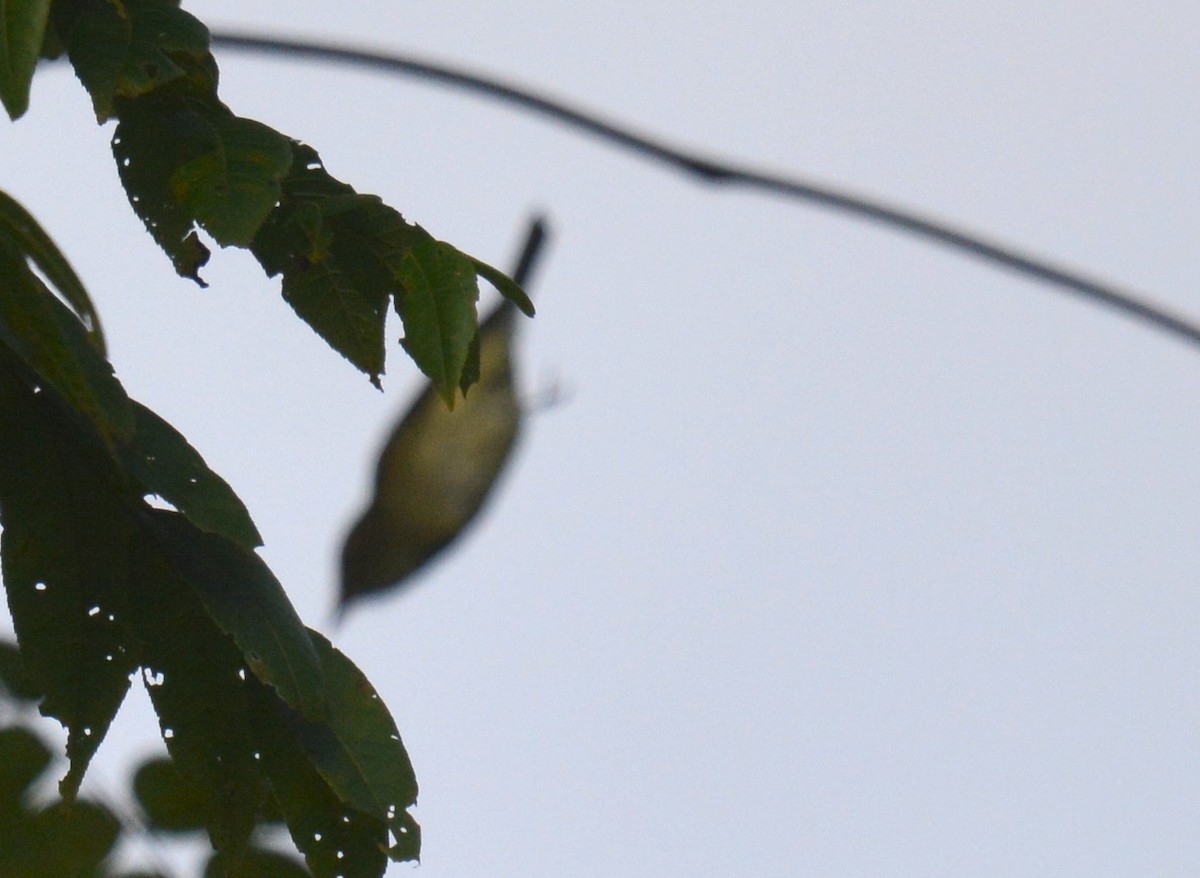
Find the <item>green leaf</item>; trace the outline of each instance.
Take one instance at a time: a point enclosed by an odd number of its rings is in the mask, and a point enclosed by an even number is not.
[[[323,722],[311,722],[296,716],[292,726],[299,741],[318,771],[343,800],[366,814],[386,822],[394,838],[388,855],[395,860],[414,860],[419,854],[419,829],[408,811],[417,801],[417,783],[411,763],[390,713],[363,673],[322,635],[309,630],[324,667],[328,719]]]
[[[417,365],[429,377],[448,406],[453,407],[477,328],[476,304],[479,294],[474,263],[451,245],[423,237],[403,255],[399,275],[406,292],[397,305],[405,327],[404,346]]]
[[[342,797],[316,767],[302,740],[334,720],[308,721],[248,670],[235,643],[216,628],[202,603],[173,570],[173,564],[154,547],[138,553],[133,581],[137,590],[132,616],[142,644],[147,686],[164,731],[167,746],[188,792],[165,792],[175,811],[189,797],[194,797],[191,807],[207,825],[215,846],[235,859],[244,853],[252,827],[273,809],[264,787],[267,782],[293,836],[318,878],[378,878],[383,873],[389,816],[366,814]],[[378,708],[358,706],[354,695],[324,692],[335,710],[350,710],[348,721],[372,742],[378,754],[407,762],[392,726],[379,723]],[[373,700],[373,690],[344,669],[344,662],[329,657],[327,645],[313,643],[330,665],[335,693],[349,683],[361,688],[359,699]],[[382,784],[403,768],[373,766],[369,745],[356,743],[349,751],[381,776],[373,782]],[[370,737],[390,728],[381,742]],[[393,823],[410,818],[392,815]],[[415,823],[406,835],[415,835]]]
[[[199,222],[221,245],[248,246],[281,197],[283,179],[292,165],[292,147],[287,138],[263,124],[234,116],[214,98],[207,102],[184,95],[147,98],[125,108],[112,143],[123,185],[132,205],[156,241],[172,259],[178,273],[200,282],[197,271],[207,260],[209,251],[200,244],[193,227]]]
[[[158,717],[163,737],[175,765],[198,802],[195,809],[217,849],[239,850],[245,847],[269,790],[255,755],[258,750],[250,681],[254,680],[233,640],[218,629],[193,590],[184,583],[157,545],[148,542],[138,545],[134,555],[130,619],[137,636],[143,668],[143,678]]]
[[[144,99],[133,105],[123,114],[114,134],[112,146],[121,180],[133,208],[153,238],[171,259],[177,273],[205,286],[198,272],[209,259],[210,252],[199,240],[195,227],[196,216],[177,199],[171,180],[178,169],[219,149],[220,145],[207,113],[185,103],[177,105]]]
[[[135,796],[147,819],[151,829],[155,831],[178,832],[188,832],[205,829],[211,816],[206,813],[209,802],[202,789],[188,783],[171,758],[162,757],[146,760],[136,770],[132,785]]]
[[[3,529],[0,539],[0,561],[10,609],[26,667],[46,696],[39,707],[44,715],[56,717],[68,730],[67,753],[71,766],[59,789],[67,799],[74,795],[89,762],[125,696],[136,660],[128,645],[124,600],[130,531],[127,511],[119,502],[121,486],[114,483],[108,454],[100,442],[84,443],[74,422],[51,392],[32,393],[7,357],[0,356],[0,507]]]
[[[209,33],[202,23],[173,4],[154,0],[124,0],[120,3],[91,3],[81,12],[59,23],[64,32],[68,55],[77,75],[91,96],[98,121],[104,121],[112,116],[117,99],[142,96],[182,79],[192,82],[198,90],[216,94],[216,71],[209,52]]]
[[[172,426],[146,407],[133,402],[136,424],[133,438],[119,449],[120,458],[126,469],[141,485],[146,493],[156,495],[170,503],[201,530],[222,535],[248,549],[262,545],[262,539],[242,502],[223,479],[207,467],[203,459]]]
[[[163,555],[185,583],[193,590],[218,628],[233,638],[255,676],[273,687],[285,701],[308,716],[321,716],[324,711],[321,663],[316,650],[278,581],[258,555],[219,535],[202,531],[178,513],[149,509],[141,517],[144,526],[153,534]]]
[[[213,149],[175,169],[169,180],[173,196],[222,246],[235,245],[248,246],[279,199],[281,192],[280,182],[291,167],[292,154],[289,140],[269,127],[253,120],[217,113],[207,121],[212,127]]]
[[[204,878],[310,878],[310,874],[303,865],[292,857],[272,851],[252,848],[236,856],[217,853],[209,860],[204,872]]]
[[[262,763],[293,840],[315,878],[378,878],[383,874],[387,861],[388,829],[383,819],[365,814],[344,802],[317,770],[289,727],[295,714],[260,686],[261,707],[257,714]]]
[[[35,373],[40,381],[53,388],[72,406],[91,421],[109,442],[130,436],[133,430],[133,413],[129,400],[108,363],[89,340],[82,324],[45,286],[29,268],[23,256],[12,248],[0,228],[0,342],[15,354]]]
[[[85,288],[62,253],[33,217],[17,202],[0,190],[0,237],[7,239],[12,247],[32,261],[64,300],[68,303],[89,333],[91,339],[102,356],[107,353],[98,315]]]
[[[35,816],[32,837],[37,853],[36,871],[25,873],[52,876],[84,876],[95,873],[114,848],[120,831],[120,823],[108,809],[93,803],[80,801],[76,802],[55,802]]]
[[[11,119],[15,120],[24,114],[28,107],[31,81],[43,42],[50,8],[52,0],[0,0],[0,99]]]
[[[8,803],[16,803],[49,765],[51,760],[50,752],[38,737],[26,729],[18,727],[0,728],[0,814],[8,814],[11,810]]]
[[[531,300],[520,285],[501,271],[473,257],[468,257],[472,263],[478,275],[488,281],[507,299],[515,304],[526,316],[531,317],[535,316],[535,309]]]
[[[281,203],[264,225],[250,248],[268,275],[283,274],[283,295],[300,317],[378,386],[385,360],[384,327],[389,298],[401,288],[396,274],[405,249],[411,244],[415,228],[374,196],[362,195],[328,174],[312,148],[296,143],[292,167],[284,182]]]

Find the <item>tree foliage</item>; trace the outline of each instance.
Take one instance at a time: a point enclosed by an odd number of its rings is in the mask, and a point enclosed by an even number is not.
[[[97,311],[65,258],[25,208],[0,192],[0,563],[18,641],[20,665],[44,715],[57,719],[67,730],[67,770],[59,785],[63,803],[41,812],[19,809],[21,820],[54,821],[56,807],[93,815],[91,864],[111,847],[108,819],[75,800],[80,783],[135,675],[149,691],[172,762],[138,775],[143,803],[206,830],[216,850],[210,875],[277,874],[251,842],[263,820],[282,820],[315,876],[378,877],[388,861],[416,859],[420,833],[408,810],[417,798],[414,774],[393,720],[367,680],[348,658],[300,621],[279,583],[255,552],[261,537],[237,496],[172,426],[127,395],[107,359]],[[99,123],[115,122],[112,152],[131,205],[181,276],[197,281],[211,254],[205,241],[248,249],[269,275],[281,275],[283,296],[301,318],[376,385],[385,367],[384,321],[393,307],[404,323],[404,348],[450,407],[479,374],[478,277],[483,276],[526,313],[533,309],[523,291],[499,272],[437,239],[374,196],[362,194],[329,174],[315,149],[228,109],[218,98],[218,73],[205,26],[170,0],[0,0],[0,99],[12,120],[24,114],[38,57],[65,56],[89,94]],[[17,801],[49,760],[27,736],[7,730],[0,746],[26,753],[0,781]],[[59,874],[90,874],[85,867],[63,867]]]

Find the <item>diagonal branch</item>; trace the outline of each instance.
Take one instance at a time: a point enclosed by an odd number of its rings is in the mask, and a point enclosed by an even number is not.
[[[842,212],[934,242],[1057,287],[1146,322],[1189,343],[1200,346],[1200,325],[1133,293],[1031,255],[978,234],[869,197],[811,181],[769,173],[747,165],[709,158],[671,145],[548,96],[480,74],[432,62],[322,43],[227,33],[213,33],[212,45],[225,49],[298,57],[375,69],[391,73],[424,78],[505,101],[674,168],[703,182],[756,189]]]

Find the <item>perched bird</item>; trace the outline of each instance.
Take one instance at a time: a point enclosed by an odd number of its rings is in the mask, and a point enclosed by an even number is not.
[[[395,589],[449,545],[479,513],[511,455],[521,427],[522,407],[514,382],[512,349],[517,307],[505,298],[479,327],[479,379],[451,411],[431,384],[427,385],[396,426],[383,449],[377,465],[374,497],[346,538],[342,551],[339,614],[361,596]],[[525,287],[547,232],[540,217],[532,223],[513,280]]]

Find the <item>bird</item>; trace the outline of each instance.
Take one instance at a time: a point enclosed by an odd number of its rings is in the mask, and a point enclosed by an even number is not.
[[[518,315],[514,302],[506,297],[479,326],[479,378],[451,410],[429,381],[397,423],[383,447],[376,468],[373,496],[346,536],[341,553],[341,580],[336,613],[340,618],[354,601],[396,590],[455,541],[479,515],[510,458],[522,428],[523,412],[514,379],[513,344]],[[547,236],[546,220],[538,216],[531,221],[525,244],[512,277],[519,286],[526,287]]]

